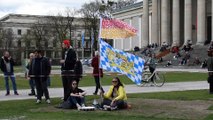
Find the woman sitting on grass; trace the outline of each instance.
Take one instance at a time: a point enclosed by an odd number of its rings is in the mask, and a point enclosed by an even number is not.
[[[85,98],[86,92],[81,89],[78,88],[78,84],[76,80],[74,80],[73,82],[72,80],[70,92],[70,97],[68,99],[70,103],[72,109],[73,108],[77,108],[79,110],[82,108],[80,107],[85,107]]]
[[[124,87],[124,85],[123,85],[118,77],[114,77],[116,78],[113,78],[112,82],[112,86],[111,86],[106,94],[103,94],[103,92],[101,92],[101,96],[102,95],[104,99],[101,105],[103,109],[109,110],[122,109],[127,108],[127,97]]]

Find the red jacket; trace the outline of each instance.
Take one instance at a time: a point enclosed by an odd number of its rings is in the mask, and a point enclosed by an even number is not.
[[[99,56],[95,56],[92,60],[92,63],[91,64],[93,68],[93,76],[99,76],[99,73],[102,78],[103,76],[103,71],[100,67],[99,69]]]

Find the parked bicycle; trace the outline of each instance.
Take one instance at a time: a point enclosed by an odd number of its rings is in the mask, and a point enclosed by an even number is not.
[[[151,84],[152,83],[151,79],[153,76],[153,84],[158,87],[159,87],[163,86],[165,82],[165,78],[164,74],[157,71],[156,70],[152,73],[148,70],[146,69],[148,68],[145,68],[142,74],[142,81],[140,86],[144,86],[148,84]]]

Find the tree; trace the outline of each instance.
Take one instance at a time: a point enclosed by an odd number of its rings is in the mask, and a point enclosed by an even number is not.
[[[101,14],[101,10],[100,8],[102,4],[102,3],[97,0],[89,3],[85,3],[80,10],[80,11],[83,15],[85,24],[85,26],[87,26],[89,33],[92,34],[94,34],[94,46],[97,51],[97,40],[98,30],[99,22],[99,18]],[[89,35],[91,36],[93,35]]]
[[[14,34],[11,28],[3,30],[3,44],[2,44],[4,47],[4,49],[10,51],[13,46],[14,41],[13,43],[14,39]]]
[[[66,12],[65,10],[66,15],[64,17],[61,12],[54,16],[55,15],[53,15],[48,18],[49,23],[53,30],[53,33],[56,33],[54,34],[56,39],[54,40],[57,40],[57,43],[60,42],[60,45],[64,39],[70,39],[71,41],[72,33],[73,28],[74,30],[73,25],[74,17],[76,13],[76,12],[74,9],[73,11],[67,8]]]
[[[3,43],[4,33],[1,21],[0,24],[0,48],[3,47]]]
[[[31,37],[32,35],[34,42],[35,40],[35,44],[36,48],[41,49],[46,49],[48,46],[49,32],[49,28],[46,24],[46,22],[39,20],[38,21],[38,22],[33,25],[30,30],[31,30]]]

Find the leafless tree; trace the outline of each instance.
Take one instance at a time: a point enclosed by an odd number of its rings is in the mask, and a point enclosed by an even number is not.
[[[100,1],[97,0],[89,3],[85,3],[80,10],[83,15],[84,19],[85,26],[87,27],[90,32],[88,33],[94,34],[94,46],[96,50],[97,48],[97,40],[99,24],[99,18],[101,14],[101,12],[100,8],[102,4]]]
[[[3,43],[4,49],[10,51],[13,46],[14,41],[13,43],[14,39],[14,34],[12,30],[13,29],[8,28],[10,29],[7,29],[3,30]]]
[[[66,15],[62,15],[62,13],[59,13],[56,15],[55,16],[53,15],[47,19],[50,19],[48,20],[51,27],[52,27],[53,31],[56,34],[54,34],[58,44],[59,43],[61,44],[64,39],[70,39],[71,41],[72,34],[72,30],[74,30],[73,25],[74,17],[76,13],[75,9],[74,11],[73,11],[68,8],[67,8],[66,12],[65,10]]]

